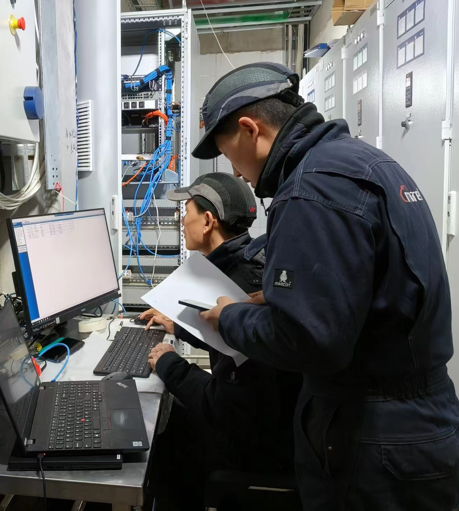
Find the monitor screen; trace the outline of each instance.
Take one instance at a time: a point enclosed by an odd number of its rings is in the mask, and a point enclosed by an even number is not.
[[[0,312],[0,390],[3,401],[18,436],[24,443],[29,433],[36,404],[39,380],[27,348],[10,300]]]
[[[10,237],[23,300],[25,304],[27,320],[33,333],[46,327],[74,317],[84,310],[89,310],[119,296],[119,287],[104,209],[91,210],[12,219],[9,222]]]

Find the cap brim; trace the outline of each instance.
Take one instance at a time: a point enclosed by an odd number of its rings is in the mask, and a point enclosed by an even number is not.
[[[178,188],[169,190],[166,192],[166,196],[168,200],[175,201],[181,201],[188,200],[192,198],[191,194],[189,192],[190,187],[181,187],[183,188]]]
[[[198,159],[207,160],[215,158],[221,155],[221,153],[218,149],[215,143],[213,134],[218,124],[216,124],[213,128],[206,132],[203,137],[192,152],[192,156]]]

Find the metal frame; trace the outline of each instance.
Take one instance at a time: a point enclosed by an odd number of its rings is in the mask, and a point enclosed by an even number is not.
[[[181,52],[180,75],[177,69],[174,81],[180,80],[181,120],[182,128],[180,134],[180,145],[179,149],[180,161],[180,181],[179,186],[185,186],[191,182],[191,169],[192,161],[190,152],[193,144],[193,129],[194,117],[191,103],[195,103],[192,99],[192,64],[194,60],[193,45],[198,36],[192,38],[190,32],[193,21],[191,11],[184,9],[162,11],[123,13],[121,17],[121,27],[125,24],[140,24],[144,25],[150,22],[159,22],[166,30],[168,26],[181,24]],[[164,33],[158,32],[158,63],[163,66],[166,62],[166,43]],[[182,227],[180,224],[179,228],[180,244],[180,254],[178,258],[178,264],[182,264],[188,256]],[[161,94],[158,106],[158,110],[165,111],[164,94]],[[163,126],[159,133],[159,144],[165,140],[165,130]],[[181,202],[180,206],[181,218],[185,213],[185,205]],[[162,78],[163,92],[165,89],[165,77]],[[178,96],[178,89],[175,89]]]
[[[232,3],[229,7],[217,8],[206,8],[206,10],[193,9],[193,14],[196,16],[208,14],[225,14],[232,15],[233,13],[275,10],[284,10],[300,8],[300,7],[319,6],[323,4],[322,0],[311,0],[307,1],[291,2],[279,4],[266,4],[248,6],[234,7]]]
[[[243,27],[264,25],[271,24],[277,24],[275,25],[284,24],[290,25],[293,24],[305,23],[312,20],[312,17],[308,16],[307,17],[293,18],[285,19],[277,21],[275,20],[260,21],[252,23],[248,22],[240,23],[225,23],[211,24],[215,32],[222,28],[235,27]],[[201,30],[208,30],[207,26],[202,28],[198,26],[197,28],[200,33],[202,33]]]

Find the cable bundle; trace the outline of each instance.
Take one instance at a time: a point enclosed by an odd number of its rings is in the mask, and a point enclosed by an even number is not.
[[[44,169],[44,162],[39,166],[40,155],[39,144],[36,144],[35,152],[31,174],[28,181],[24,187],[16,193],[9,195],[0,194],[0,209],[11,210],[15,210],[34,196],[40,188],[45,174]]]
[[[177,115],[172,113],[172,97],[173,77],[171,69],[167,66],[162,65],[139,80],[128,80],[129,76],[123,76],[122,85],[125,90],[137,91],[149,85],[151,81],[156,81],[164,76],[166,80],[165,101],[165,113],[158,111],[151,112],[145,117],[144,122],[155,116],[164,120],[166,131],[166,140],[156,150],[148,164],[143,165],[123,186],[129,183],[141,174],[134,197],[134,222],[135,232],[132,232],[130,223],[123,202],[123,220],[125,224],[129,242],[123,246],[129,249],[129,257],[127,265],[118,278],[123,277],[130,266],[133,256],[135,254],[140,272],[143,278],[148,285],[152,286],[158,254],[158,247],[161,236],[161,231],[158,208],[156,202],[155,191],[165,172],[174,161],[172,155],[172,139],[173,133],[178,131],[175,121]],[[153,200],[156,210],[158,234],[154,253],[146,247],[142,239],[142,217],[146,214],[151,216],[150,207]],[[147,278],[142,268],[139,255],[141,245],[149,254],[154,255],[153,270],[151,276]],[[169,33],[162,29],[155,29],[145,34],[140,58],[133,75],[137,72],[144,53],[146,39],[149,34],[158,31]],[[143,182],[148,183],[147,190],[139,208],[137,204],[137,197]],[[175,256],[158,256],[162,257],[177,257]],[[179,39],[174,36],[179,43]]]

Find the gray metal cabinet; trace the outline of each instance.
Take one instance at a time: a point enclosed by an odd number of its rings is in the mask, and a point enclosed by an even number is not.
[[[355,25],[351,28],[345,38],[346,42],[345,76],[346,84],[345,105],[346,119],[349,125],[351,135],[376,147],[379,134],[379,32],[377,25],[377,8],[376,4],[365,12]]]
[[[446,207],[443,188],[444,170],[444,150],[442,138],[442,124],[446,109],[446,68],[448,0],[395,0],[385,9],[383,100],[383,138],[382,142],[384,151],[400,163],[413,178],[430,206],[439,232],[443,230]]]
[[[326,121],[344,118],[344,92],[345,86],[344,77],[343,40],[341,40],[333,46],[327,54],[323,57],[319,63],[319,80],[321,84],[323,92],[323,101],[319,110],[324,116]]]

